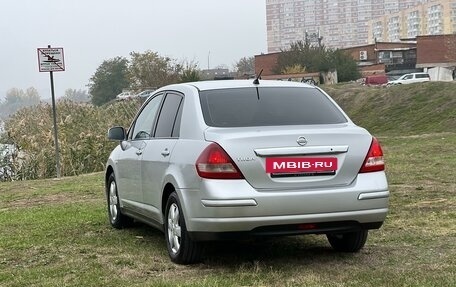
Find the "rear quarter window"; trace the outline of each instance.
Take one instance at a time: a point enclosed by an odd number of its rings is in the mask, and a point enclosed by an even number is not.
[[[302,125],[336,124],[348,122],[347,120],[335,105],[321,92],[317,89],[313,88],[297,87],[272,87],[258,88],[251,87],[247,88],[238,88],[200,91],[200,97],[202,110],[205,122],[208,126],[219,127],[238,127],[261,126]]]
[[[429,78],[431,77],[427,74],[416,74],[416,78]]]

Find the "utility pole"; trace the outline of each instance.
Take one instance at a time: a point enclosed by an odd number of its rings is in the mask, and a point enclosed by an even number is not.
[[[318,27],[318,39],[317,37],[318,41],[318,45],[320,49],[322,45],[322,43],[321,45],[323,38],[324,37],[320,35],[320,30]]]

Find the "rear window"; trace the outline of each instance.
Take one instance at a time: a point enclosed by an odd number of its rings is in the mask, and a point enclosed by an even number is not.
[[[239,88],[201,91],[200,96],[203,114],[205,121],[208,126],[219,127],[237,127],[260,126],[337,124],[347,122],[347,119],[325,95],[317,89],[311,88],[287,87],[269,87],[257,89],[253,88]]]

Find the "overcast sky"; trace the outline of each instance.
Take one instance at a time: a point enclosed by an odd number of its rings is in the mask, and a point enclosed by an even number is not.
[[[119,56],[128,57],[131,51],[140,52],[151,50],[178,60],[193,60],[203,69],[208,68],[208,57],[210,68],[225,64],[231,69],[240,58],[267,52],[265,4],[265,0],[129,0],[0,0],[0,98],[3,98],[9,89],[35,87],[39,92],[42,99],[50,97],[49,73],[39,73],[38,68],[37,48],[51,46],[64,48],[65,63],[66,71],[54,73],[56,96],[61,97],[66,89],[86,89],[89,80],[103,60]]]

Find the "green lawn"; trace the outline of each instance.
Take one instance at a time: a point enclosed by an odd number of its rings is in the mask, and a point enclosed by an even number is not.
[[[391,195],[391,209],[386,222],[380,230],[372,231],[365,248],[357,254],[336,253],[331,249],[324,236],[304,236],[277,238],[258,242],[224,242],[207,244],[205,260],[201,264],[186,266],[173,265],[168,258],[163,235],[151,228],[140,224],[128,229],[116,230],[110,227],[107,220],[102,173],[52,180],[0,183],[0,286],[364,286],[456,286],[456,151],[456,132],[411,136],[379,137],[385,151]]]

